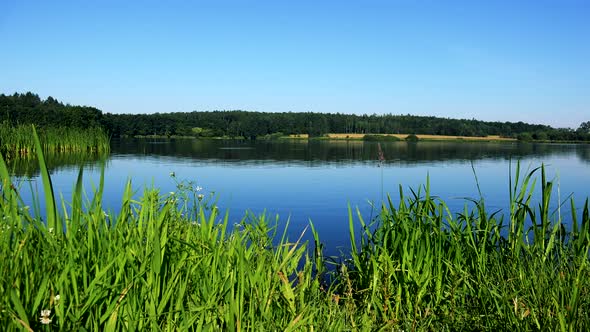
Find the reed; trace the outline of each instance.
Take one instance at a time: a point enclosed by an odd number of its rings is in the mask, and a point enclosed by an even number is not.
[[[510,204],[506,212],[506,220],[498,213],[488,213],[483,199],[469,201],[462,213],[452,214],[443,201],[431,195],[428,184],[408,195],[401,190],[397,206],[390,197],[375,220],[366,222],[358,212],[348,209],[352,251],[330,270],[323,255],[320,237],[311,223],[307,231],[313,234],[313,246],[309,248],[299,237],[289,238],[286,230],[278,234],[278,220],[247,214],[238,225],[230,225],[228,214],[221,214],[209,197],[203,197],[193,184],[179,183],[177,193],[161,193],[155,188],[147,188],[136,198],[131,181],[126,184],[119,214],[106,213],[102,204],[104,172],[95,191],[88,196],[82,192],[83,170],[79,171],[70,202],[56,200],[42,152],[37,149],[45,195],[27,203],[21,200],[0,155],[1,198],[0,203],[0,323],[7,330],[229,330],[298,330],[331,331],[354,330],[484,330],[508,329],[587,330],[590,326],[590,272],[587,261],[590,245],[588,201],[580,212],[572,203],[572,227],[568,230],[558,215],[553,215],[549,209],[553,183],[545,179],[543,167],[523,175],[518,166],[511,174]],[[541,199],[537,207],[531,204],[538,172],[541,176]],[[47,209],[42,220],[39,216],[39,199],[44,199]],[[40,145],[33,135],[34,144]]]
[[[86,152],[98,153],[108,152],[110,148],[110,144],[108,136],[102,128],[87,128],[83,129],[59,127],[47,127],[39,130],[39,138],[41,142],[41,147],[44,153],[57,153]],[[36,154],[33,136],[33,127],[29,125],[21,125],[13,126],[5,122],[0,125],[0,151],[7,159],[16,158],[35,158]]]
[[[407,196],[400,187],[400,200],[396,207],[390,198],[373,225],[365,223],[359,213],[360,238],[355,237],[359,230],[355,228],[351,210],[349,222],[352,246],[351,259],[340,266],[338,291],[346,296],[347,304],[357,311],[358,324],[375,323],[379,326],[393,326],[409,330],[455,330],[459,329],[476,330],[553,330],[570,331],[587,330],[590,325],[589,309],[590,275],[588,264],[590,244],[589,232],[590,224],[587,199],[579,220],[573,199],[570,201],[572,227],[567,231],[559,211],[549,213],[553,182],[546,180],[544,166],[523,175],[518,165],[511,176],[510,205],[506,215],[487,212],[484,199],[471,200],[471,210],[466,206],[462,213],[453,215],[443,201],[430,195],[429,184]],[[541,199],[536,209],[532,202],[535,185],[539,171],[541,176]]]

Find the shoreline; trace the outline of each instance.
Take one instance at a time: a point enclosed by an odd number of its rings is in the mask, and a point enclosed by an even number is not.
[[[483,137],[470,136],[434,135],[428,134],[416,134],[417,140],[412,142],[462,142],[477,143],[481,142],[508,143],[535,143],[558,144],[589,144],[590,142],[580,141],[562,141],[540,140],[523,141],[515,138],[503,137],[496,135],[491,135]],[[364,136],[373,136],[377,138],[370,141],[381,142],[403,142],[410,134],[342,134],[330,133],[323,136],[315,137],[311,137],[307,134],[296,134],[265,138],[266,137],[259,137],[253,140],[266,141],[289,140],[314,140],[337,141],[365,141]],[[193,139],[202,140],[251,140],[244,137],[226,137],[222,136],[208,137],[182,136],[174,135],[170,136],[160,135],[137,135],[135,136],[126,136],[114,139],[176,139],[185,139],[189,140]]]

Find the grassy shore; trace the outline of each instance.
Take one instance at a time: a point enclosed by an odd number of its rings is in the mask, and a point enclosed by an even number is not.
[[[39,129],[39,137],[41,142],[40,147],[44,153],[85,152],[108,152],[110,147],[109,138],[103,129],[99,128],[90,128],[82,129],[57,127]],[[7,158],[19,158],[36,157],[36,149],[33,137],[33,127],[29,125],[23,125],[13,126],[7,123],[2,123],[0,126],[0,153]]]
[[[359,212],[349,208],[349,220],[342,220],[350,229],[351,252],[334,263],[323,257],[321,238],[309,224],[315,240],[310,245],[276,232],[276,221],[263,216],[247,215],[235,226],[193,184],[180,182],[175,193],[162,193],[155,189],[145,189],[141,197],[134,197],[131,182],[126,185],[119,214],[106,213],[102,204],[103,175],[97,188],[85,201],[82,191],[82,170],[74,186],[71,202],[56,201],[42,153],[38,153],[46,195],[33,202],[22,202],[1,158],[2,198],[0,202],[0,323],[7,330],[167,330],[278,330],[335,331],[358,330],[548,330],[577,331],[590,329],[590,220],[587,201],[580,211],[572,204],[571,225],[565,226],[561,214],[549,211],[553,183],[546,180],[543,168],[522,175],[518,166],[510,174],[510,204],[505,208],[506,219],[488,211],[483,200],[466,201],[465,211],[453,215],[443,201],[431,195],[428,184],[407,195],[400,190],[399,199],[385,201],[377,219],[365,222]],[[540,175],[540,204],[532,204],[536,175]],[[45,201],[44,221],[34,215],[41,199]]]

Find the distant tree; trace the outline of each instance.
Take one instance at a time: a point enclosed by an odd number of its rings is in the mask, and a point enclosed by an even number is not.
[[[580,127],[578,129],[579,132],[586,133],[590,133],[590,121],[586,121],[586,122],[581,123]]]
[[[537,140],[543,141],[548,140],[548,136],[546,132],[540,131],[541,132],[536,132],[533,136],[534,139]]]
[[[520,141],[524,141],[527,142],[532,140],[533,138],[531,134],[527,132],[523,132],[525,133],[520,133],[517,135],[517,139]]]

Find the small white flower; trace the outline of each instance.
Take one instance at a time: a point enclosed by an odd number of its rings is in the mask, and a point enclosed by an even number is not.
[[[49,324],[53,321],[48,317],[51,315],[51,310],[44,309],[46,310],[41,310],[40,318],[40,322],[43,324]]]
[[[53,321],[48,317],[40,317],[40,321],[41,323],[46,325],[51,323]]]
[[[53,233],[54,228],[53,230],[53,228],[50,228],[48,229],[49,233]]]
[[[54,297],[54,302],[58,302],[60,299],[60,295],[59,294]]]
[[[197,192],[202,190],[203,188],[199,186],[196,186],[195,189]]]

